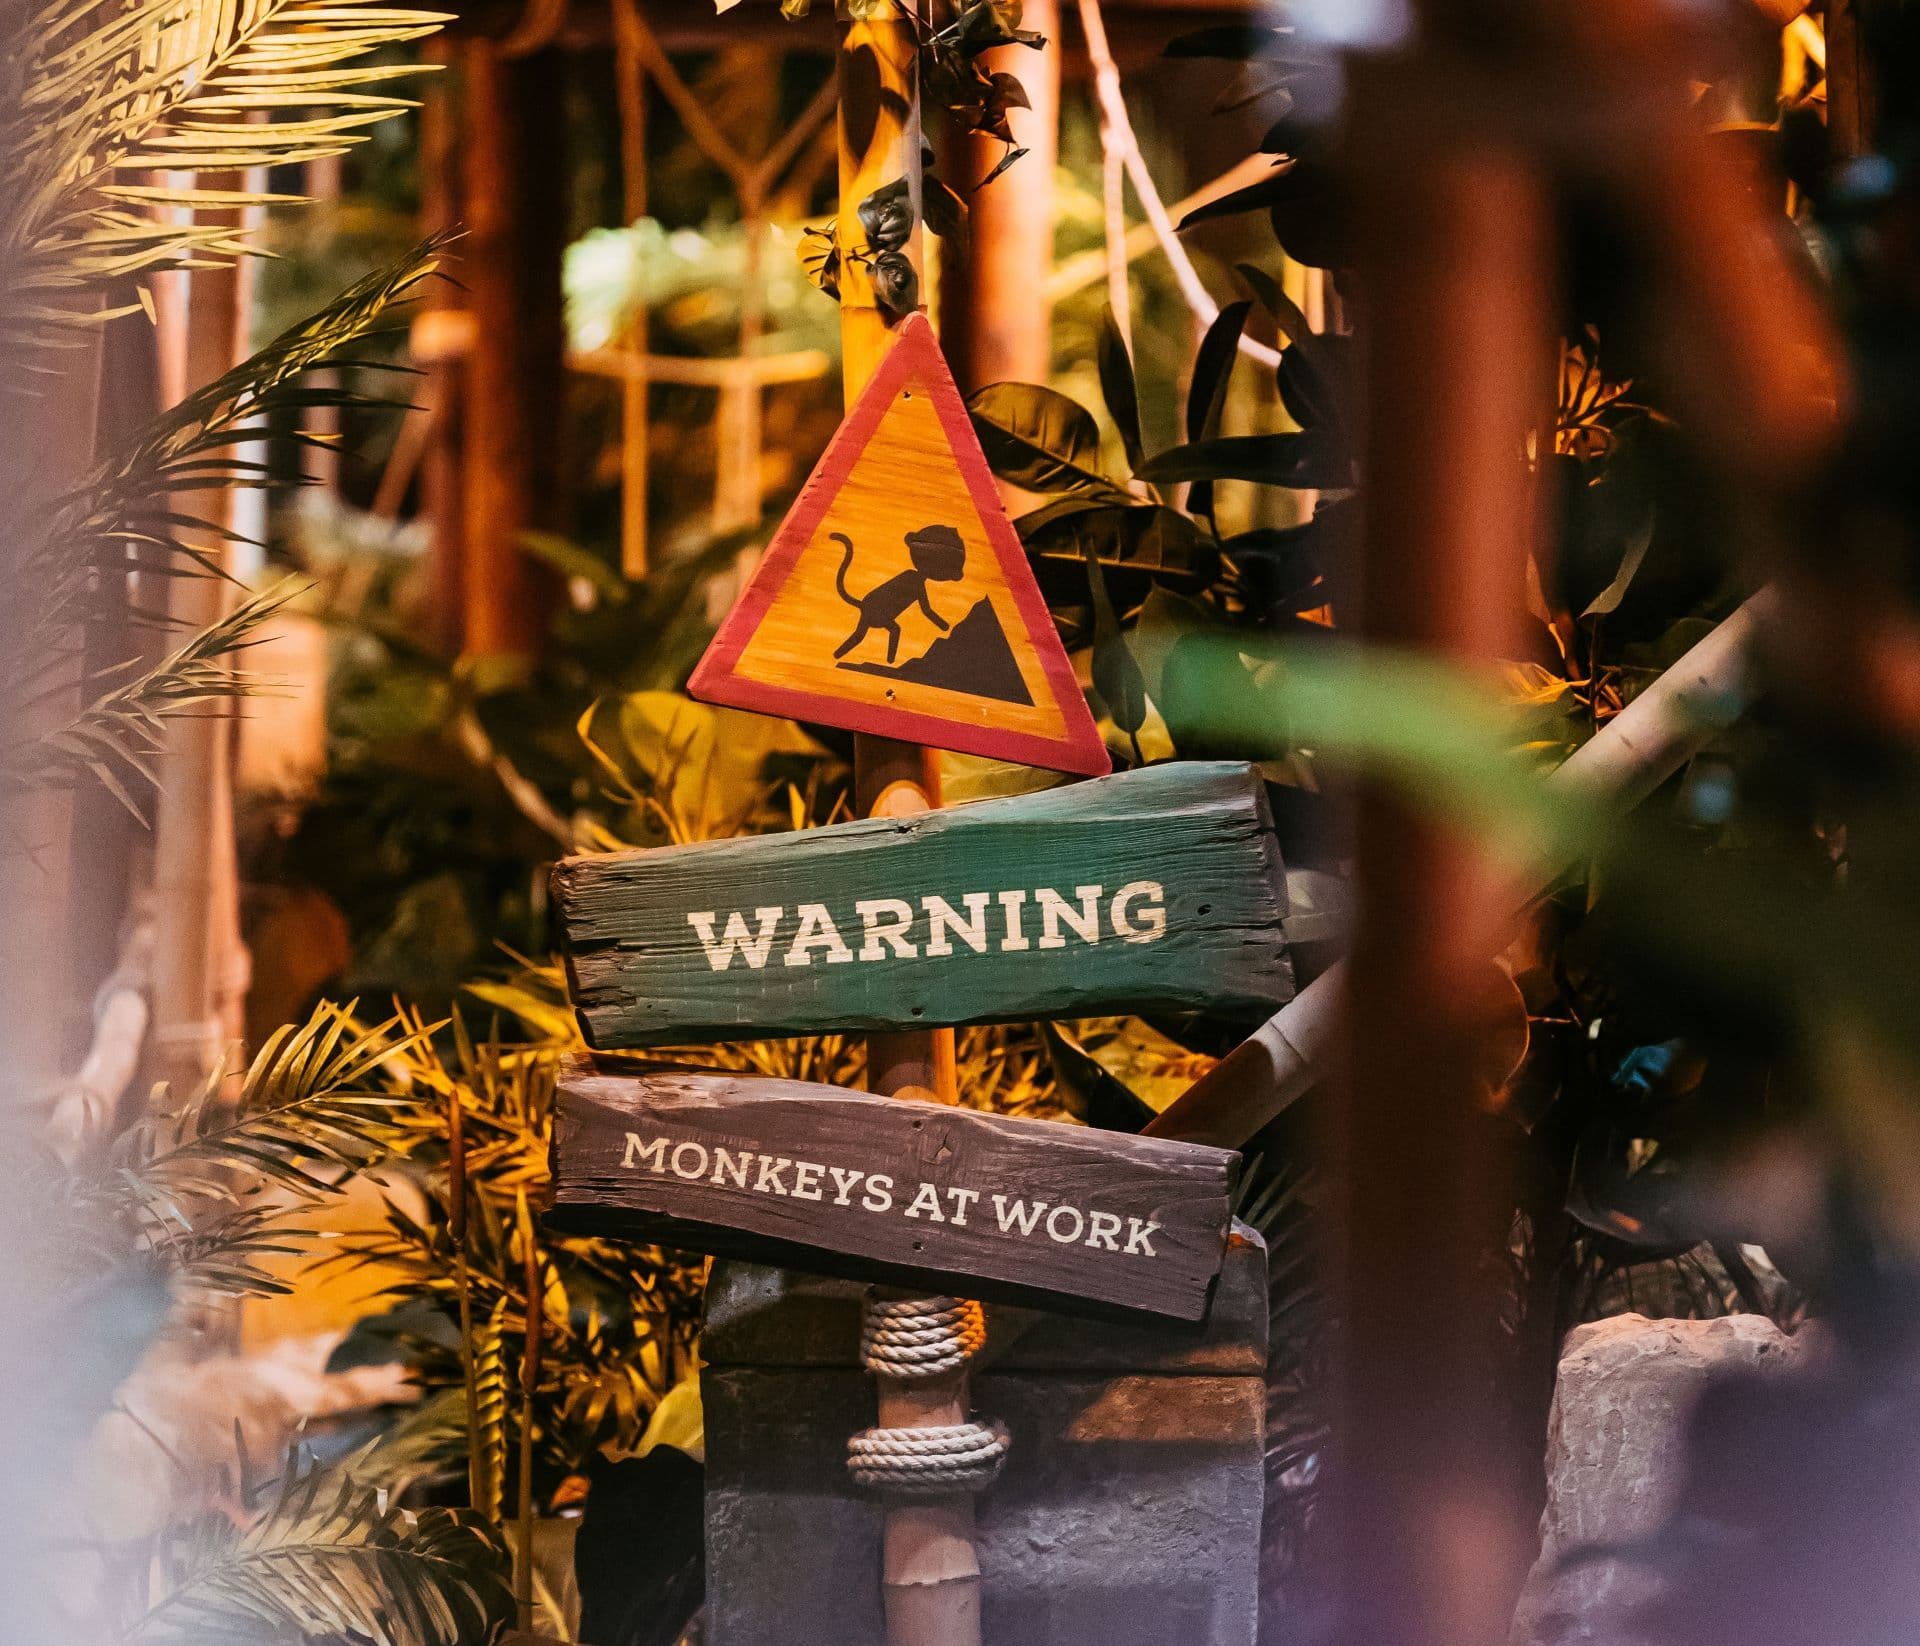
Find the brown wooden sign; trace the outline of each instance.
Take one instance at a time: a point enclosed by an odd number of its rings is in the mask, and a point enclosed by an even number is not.
[[[1177,762],[1011,798],[791,833],[565,859],[554,871],[553,890],[565,932],[571,993],[590,1044],[600,1049],[776,1035],[924,1028],[942,1024],[1091,1016],[1138,1008],[1202,1009],[1263,1019],[1294,993],[1284,931],[1285,877],[1261,780],[1248,765],[1228,762]]]
[[[578,1063],[560,1079],[554,1136],[550,1225],[571,1232],[618,1236],[828,1273],[959,1291],[966,1295],[1102,1314],[1131,1313],[1198,1321],[1223,1260],[1238,1155],[1231,1151],[861,1093],[827,1085],[691,1072],[622,1076]]]

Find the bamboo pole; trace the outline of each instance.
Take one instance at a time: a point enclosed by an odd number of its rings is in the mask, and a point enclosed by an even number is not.
[[[1050,369],[1054,263],[1055,195],[1062,51],[1057,0],[1026,0],[1021,25],[1046,37],[1043,48],[1003,47],[982,58],[986,70],[1016,72],[1030,105],[1008,116],[1024,156],[990,184],[975,191],[969,200],[967,233],[957,278],[943,278],[941,296],[942,335],[962,388],[970,392],[996,381],[1046,382]],[[963,145],[959,177],[969,183],[988,174],[1001,158],[998,140],[976,136]]]
[[[1623,809],[1642,801],[1725,729],[1707,709],[1711,704],[1737,700],[1745,681],[1754,640],[1778,608],[1778,595],[1770,588],[1760,591],[1685,654],[1547,779],[1550,786],[1582,790]],[[1331,1073],[1349,975],[1343,961],[1325,971],[1146,1127],[1146,1133],[1237,1148]],[[1543,878],[1564,865],[1543,865]]]
[[[497,42],[476,37],[463,40],[465,212],[470,232],[461,264],[474,323],[466,370],[463,572],[464,645],[471,656],[531,661],[542,646],[555,580],[519,546],[523,531],[561,527],[560,440],[564,407],[564,340],[560,261],[566,228],[562,120],[564,70],[557,51],[511,59]]]
[[[646,74],[635,39],[638,16],[633,0],[617,0],[613,8],[616,83],[624,215],[629,226],[637,225],[647,216],[648,198],[646,127],[647,111]],[[624,375],[622,390],[622,501],[621,562],[624,575],[633,580],[644,578],[648,569],[649,380],[643,366]],[[647,354],[650,316],[644,296],[636,295],[631,302],[622,339],[625,353],[643,363]]]
[[[232,768],[234,723],[229,707],[217,704],[205,714],[175,718],[167,727],[155,820],[153,884],[155,943],[151,1053],[153,1075],[183,1093],[198,1086],[242,1036],[248,961],[240,937],[238,872],[233,814]],[[160,308],[163,325],[177,332],[163,347],[162,397],[169,406],[231,368],[245,353],[251,279],[249,263],[197,269],[180,275]],[[167,606],[169,619],[183,633],[205,628],[226,614],[231,586],[210,576],[171,578]],[[231,495],[207,494],[185,501],[184,509],[218,527],[228,524]]]
[[[1873,150],[1874,95],[1863,34],[1863,0],[1827,0],[1825,24],[1828,144],[1836,159],[1855,159]]]
[[[430,526],[430,593],[433,640],[443,655],[456,656],[463,647],[464,524],[463,421],[465,390],[464,349],[448,350],[442,342],[448,330],[466,322],[459,289],[452,281],[435,281],[413,330],[413,361],[426,372],[427,427],[421,477],[421,504]],[[452,229],[461,218],[459,118],[452,75],[433,74],[423,89],[420,154],[422,226],[428,233]],[[443,66],[452,60],[453,50],[445,35],[435,35],[424,44],[429,61]]]
[[[1421,1646],[1483,1646],[1501,1637],[1534,1544],[1530,1504],[1513,1492],[1498,1391],[1489,1371],[1502,1293],[1488,1278],[1510,1203],[1501,1160],[1483,1146],[1479,1048],[1502,1015],[1501,978],[1487,959],[1505,946],[1513,905],[1479,847],[1379,785],[1361,784],[1356,822],[1358,908],[1341,1053],[1348,1075],[1334,1125],[1342,1248],[1337,1268],[1342,1370],[1330,1520],[1340,1577],[1343,1640]],[[1409,91],[1446,97],[1438,62],[1401,78],[1356,77],[1356,124],[1378,135],[1363,197],[1362,278],[1370,324],[1363,627],[1368,639],[1479,667],[1516,654],[1527,556],[1536,535],[1536,498],[1522,454],[1552,389],[1553,204],[1548,179],[1531,156],[1472,130],[1444,134],[1385,164],[1385,133],[1399,131]]]
[[[839,49],[839,237],[843,249],[865,246],[858,205],[876,190],[904,177],[916,184],[921,155],[916,51],[911,26],[891,4],[849,24]],[[979,1568],[973,1540],[974,1509],[971,1497],[889,1506],[883,1532],[882,1578],[889,1646],[980,1646]],[[938,772],[931,750],[863,734],[855,739],[856,801],[863,815],[900,815],[933,808],[939,804]],[[952,1030],[873,1035],[868,1042],[868,1086],[876,1092],[955,1100]],[[841,285],[844,390],[851,404],[891,344],[888,317],[879,309],[864,267],[843,257]],[[965,1369],[944,1377],[907,1382],[878,1378],[878,1423],[882,1428],[959,1424],[969,1416]],[[919,269],[923,242],[918,225],[906,252]]]

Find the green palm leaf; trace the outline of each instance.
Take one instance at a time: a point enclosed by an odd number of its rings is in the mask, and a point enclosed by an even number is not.
[[[455,1646],[484,1639],[508,1608],[501,1551],[476,1516],[443,1508],[407,1511],[394,1507],[385,1491],[358,1480],[350,1470],[303,1468],[293,1459],[272,1503],[250,1525],[239,1527],[219,1515],[170,1535],[159,1558],[159,1596],[121,1637],[127,1642],[240,1642],[357,1638],[382,1646]]]
[[[212,209],[232,220],[241,208],[280,198],[249,187],[155,181],[154,173],[241,172],[335,156],[363,139],[366,128],[411,105],[383,88],[418,65],[370,58],[436,30],[448,14],[379,4],[374,0],[53,0],[30,11],[5,42],[4,83],[20,89],[16,105],[0,136],[0,350],[47,341],[87,315],[88,301],[110,286],[166,266],[228,263],[250,250],[245,231],[195,215]]]
[[[187,1208],[196,1201],[234,1201],[237,1181],[253,1192],[270,1186],[298,1201],[311,1201],[331,1191],[340,1173],[364,1166],[387,1150],[396,1114],[411,1101],[397,1090],[387,1064],[431,1031],[397,1017],[370,1029],[357,1021],[351,1008],[327,1004],[302,1025],[282,1027],[263,1045],[248,1071],[237,1099],[229,1102],[218,1072],[177,1112],[152,1114],[117,1141],[109,1163],[119,1192],[151,1226],[193,1227]]]
[[[314,380],[316,367],[336,373],[382,363],[362,359],[358,347],[438,269],[445,238],[434,238],[388,268],[377,271],[152,422],[130,445],[101,459],[78,485],[22,528],[31,545],[19,561],[8,628],[31,639],[0,660],[0,717],[15,727],[38,722],[25,708],[65,678],[58,637],[91,616],[98,593],[136,569],[144,575],[217,575],[218,562],[207,544],[235,535],[198,518],[185,498],[214,489],[269,484],[269,474],[239,452],[264,420],[297,424],[306,408],[323,405],[371,409],[392,400]],[[0,789],[69,785],[89,774],[137,814],[168,719],[251,689],[226,663],[291,596],[284,590],[243,600],[231,615],[190,637],[157,666],[128,680],[109,673],[71,686],[84,705],[65,721],[0,750]]]

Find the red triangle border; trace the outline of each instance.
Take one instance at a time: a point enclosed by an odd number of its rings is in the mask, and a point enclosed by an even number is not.
[[[689,680],[688,693],[701,700],[1070,773],[1097,776],[1109,774],[1111,761],[997,489],[931,325],[922,314],[903,321],[897,339],[848,413]],[[917,370],[930,392],[935,410],[1007,586],[1068,730],[1063,739],[964,724],[905,709],[843,699],[810,690],[741,679],[732,672],[899,390]]]

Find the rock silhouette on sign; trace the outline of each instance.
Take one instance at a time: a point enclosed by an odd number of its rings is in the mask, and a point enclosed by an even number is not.
[[[1033,703],[1004,632],[989,600],[982,596],[959,622],[919,657],[897,665],[869,662],[841,662],[839,667],[1021,705]]]

